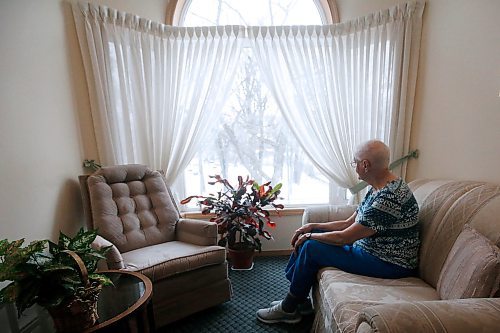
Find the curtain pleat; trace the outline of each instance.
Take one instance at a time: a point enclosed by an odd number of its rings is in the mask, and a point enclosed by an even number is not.
[[[239,59],[244,28],[237,26],[211,27],[173,27],[160,24],[109,8],[86,3],[76,3],[73,7],[88,80],[93,121],[100,160],[104,165],[139,163],[148,165],[153,168],[165,170],[167,182],[171,185],[184,169],[198,150],[213,137],[213,129],[231,86]]]
[[[89,87],[92,114],[100,161],[106,165],[132,163],[142,163],[165,171],[168,183],[172,185],[199,149],[213,137],[215,124],[228,97],[243,45],[250,44],[265,81],[278,104],[287,124],[303,149],[320,171],[332,181],[345,188],[352,188],[357,182],[357,174],[349,165],[357,145],[369,139],[377,138],[387,142],[395,159],[408,152],[424,2],[417,1],[404,4],[348,22],[333,25],[248,27],[236,26],[201,27],[174,27],[161,24],[102,6],[85,3],[74,4],[73,9]],[[400,167],[396,172],[404,177],[405,169]]]
[[[350,22],[327,26],[253,27],[249,29],[250,40],[265,81],[274,96],[289,127],[303,149],[322,173],[332,181],[345,188],[351,188],[358,182],[356,172],[349,165],[358,144],[370,139],[377,138],[389,144],[393,157],[397,158],[408,152],[421,25],[424,2],[409,2]],[[404,168],[395,171],[404,177]]]

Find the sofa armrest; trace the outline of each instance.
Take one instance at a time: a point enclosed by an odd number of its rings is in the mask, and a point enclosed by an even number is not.
[[[213,222],[205,221],[207,220],[187,219],[182,218],[177,222],[176,231],[176,240],[188,243],[205,246],[213,245],[217,245],[217,224]]]
[[[332,221],[340,220],[344,220],[350,217],[356,210],[357,206],[353,205],[324,205],[320,206],[312,206],[305,209],[302,220],[302,224],[313,223],[322,223]]]
[[[125,268],[122,256],[116,246],[101,236],[97,235],[96,239],[94,241],[91,245],[93,249],[100,249],[109,246],[111,246],[110,250],[106,254],[106,262],[107,266],[103,269],[121,269]]]
[[[500,298],[472,298],[465,299],[395,303],[379,305],[366,308],[359,315],[355,332],[389,332],[393,333],[404,332],[475,332],[492,333],[497,332],[500,327]],[[371,331],[367,330],[367,325],[371,326]]]

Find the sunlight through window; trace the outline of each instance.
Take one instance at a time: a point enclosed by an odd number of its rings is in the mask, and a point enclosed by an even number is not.
[[[184,174],[185,187],[189,193],[206,193],[214,189],[207,184],[209,175],[219,174],[231,181],[235,181],[238,175],[249,176],[259,182],[272,181],[272,184],[283,183],[282,195],[284,204],[296,205],[345,202],[345,190],[331,184],[327,180],[314,166],[309,160],[289,131],[274,99],[261,78],[260,71],[249,48],[244,50],[238,72],[232,88],[232,94],[223,111],[223,118],[219,125],[216,141],[207,144],[207,148],[199,152],[190,164]],[[319,25],[325,23],[324,14],[313,0],[191,0],[181,13],[179,25],[184,26],[239,25]]]

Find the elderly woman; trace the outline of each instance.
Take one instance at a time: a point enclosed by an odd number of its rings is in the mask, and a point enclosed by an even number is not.
[[[418,205],[410,189],[404,181],[389,170],[390,150],[382,141],[372,140],[363,144],[357,149],[352,163],[360,179],[371,185],[364,199],[353,215],[346,220],[323,223],[309,223],[296,230],[291,241],[294,250],[286,269],[286,277],[291,283],[289,291],[284,300],[271,302],[271,307],[257,311],[257,318],[264,323],[275,323],[279,322],[296,323],[301,320],[301,315],[312,310],[308,296],[316,277],[317,271],[323,267],[333,266],[350,273],[383,278],[400,278],[415,275],[418,261],[419,238]]]

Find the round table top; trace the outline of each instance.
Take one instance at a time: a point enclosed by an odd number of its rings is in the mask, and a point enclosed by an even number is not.
[[[148,301],[152,295],[152,284],[149,278],[142,274],[134,272],[118,270],[112,270],[108,271],[98,272],[107,276],[112,280],[114,286],[104,286],[99,296],[97,309],[99,318],[94,326],[87,330],[87,332],[93,332],[116,322],[131,314]]]

